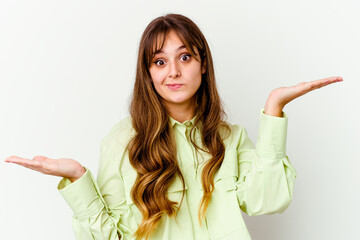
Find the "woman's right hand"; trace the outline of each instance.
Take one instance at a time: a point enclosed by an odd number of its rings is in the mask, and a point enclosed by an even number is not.
[[[6,157],[5,162],[14,163],[33,170],[40,172],[44,174],[63,177],[68,178],[72,182],[73,182],[80,178],[87,170],[78,162],[72,159],[67,158],[53,159],[48,158],[44,156],[35,156],[32,160],[15,156],[11,156],[7,158]]]

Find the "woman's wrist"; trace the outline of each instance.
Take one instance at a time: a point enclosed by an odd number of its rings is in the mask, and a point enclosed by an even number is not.
[[[68,178],[72,183],[79,179],[86,173],[86,170],[83,166],[81,169],[75,177],[68,177]]]
[[[279,117],[283,117],[283,111],[282,113],[283,108],[282,106],[278,104],[274,104],[267,102],[265,105],[264,112],[267,116],[268,115]]]

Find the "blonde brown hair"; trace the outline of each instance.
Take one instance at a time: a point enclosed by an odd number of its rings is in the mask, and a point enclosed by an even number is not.
[[[137,177],[131,191],[131,197],[143,216],[142,221],[134,235],[137,239],[148,238],[155,229],[164,213],[171,217],[176,216],[184,197],[184,191],[178,207],[177,202],[171,201],[166,197],[168,187],[177,175],[181,178],[184,187],[185,185],[184,178],[181,172],[176,156],[176,147],[167,111],[153,85],[149,70],[151,62],[156,52],[162,48],[167,34],[170,30],[174,31],[193,56],[206,68],[206,72],[202,75],[201,85],[195,95],[195,112],[197,117],[190,133],[190,139],[196,150],[210,153],[212,157],[204,165],[201,178],[204,192],[199,209],[199,223],[204,216],[214,188],[214,174],[221,166],[225,152],[225,147],[219,129],[224,127],[230,131],[229,127],[223,119],[225,115],[216,85],[212,58],[210,50],[206,40],[202,33],[195,23],[185,16],[178,14],[167,14],[151,21],[146,28],[141,38],[139,47],[135,82],[130,107],[130,113],[136,134],[128,146],[130,163],[137,172]],[[193,138],[194,127],[201,125],[201,134],[202,148],[197,145]],[[194,52],[195,47],[198,51],[198,55]]]

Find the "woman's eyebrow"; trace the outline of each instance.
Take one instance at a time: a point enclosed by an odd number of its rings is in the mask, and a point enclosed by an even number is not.
[[[176,53],[177,52],[187,47],[184,45],[182,45],[180,46],[176,49]],[[161,53],[166,53],[160,49],[158,50],[154,53],[154,56]]]

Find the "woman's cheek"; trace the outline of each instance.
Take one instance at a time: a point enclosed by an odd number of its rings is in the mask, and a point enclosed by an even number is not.
[[[155,76],[153,77],[154,81],[155,81],[159,84],[165,84],[164,81],[166,80],[165,75],[164,73],[159,72],[153,75]]]

